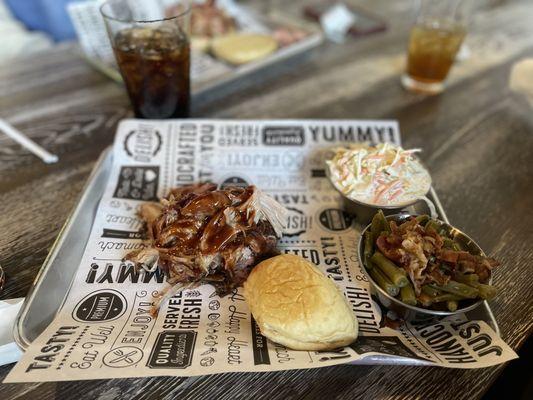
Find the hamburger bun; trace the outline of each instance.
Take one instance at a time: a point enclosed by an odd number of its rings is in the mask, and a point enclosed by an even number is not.
[[[333,282],[328,279],[319,269],[305,259],[295,255],[281,255],[263,261],[254,268],[244,285],[244,296],[255,319],[263,335],[273,341],[292,349],[313,351],[333,349],[350,344],[357,338],[358,324],[354,314],[345,298]]]
[[[277,42],[271,36],[259,34],[243,33],[239,34],[232,34],[216,38],[211,42],[211,50],[214,56],[233,65],[242,65],[263,58],[272,53],[277,49]]]

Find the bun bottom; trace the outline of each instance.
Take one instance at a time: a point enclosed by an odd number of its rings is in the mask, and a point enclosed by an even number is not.
[[[332,350],[346,346],[356,341],[357,335],[343,338],[329,342],[324,341],[322,342],[305,342],[281,335],[280,333],[274,330],[270,330],[263,327],[262,334],[267,337],[275,343],[277,343],[294,350],[315,351],[321,351]]]

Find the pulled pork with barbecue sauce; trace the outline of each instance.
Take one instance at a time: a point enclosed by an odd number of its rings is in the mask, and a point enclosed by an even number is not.
[[[233,187],[217,190],[217,185],[210,183],[203,183],[172,189],[167,196],[158,203],[145,203],[140,208],[139,214],[146,226],[146,247],[128,254],[125,259],[149,271],[159,268],[166,273],[168,283],[172,286],[158,303],[184,289],[207,283],[213,285],[218,295],[226,295],[245,281],[251,270],[258,262],[275,254],[277,239],[281,237],[286,211],[279,203],[260,191],[254,186],[242,187]]]

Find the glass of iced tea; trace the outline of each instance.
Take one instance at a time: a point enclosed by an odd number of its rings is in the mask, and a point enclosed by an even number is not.
[[[466,24],[471,5],[468,0],[418,0],[418,12],[416,21],[411,31],[408,47],[407,67],[405,73],[402,77],[402,83],[406,89],[432,94],[440,93],[444,88],[444,82],[452,66],[466,34]]]
[[[170,8],[168,3],[154,0],[109,0],[101,6],[100,11],[104,18],[117,63],[122,76],[135,113],[136,117],[157,119],[172,118],[184,118],[189,116],[190,102],[190,44],[189,39],[190,1],[175,1]]]

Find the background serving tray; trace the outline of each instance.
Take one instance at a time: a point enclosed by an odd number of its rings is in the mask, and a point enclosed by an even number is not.
[[[88,239],[96,213],[97,208],[107,183],[112,164],[112,151],[108,149],[102,153],[91,174],[76,207],[64,225],[31,288],[17,318],[14,328],[14,336],[17,343],[22,349],[26,349],[43,331],[59,312],[68,293]],[[354,363],[368,365],[383,364],[428,365],[429,363],[422,361],[408,358],[393,356],[370,356]],[[499,336],[499,329],[489,306],[485,301],[481,306],[467,314],[469,319],[485,321]],[[429,196],[435,205],[439,218],[447,222],[449,221],[435,192],[432,188]],[[414,213],[428,213],[426,206],[421,202],[407,210]]]
[[[232,65],[211,55],[209,51],[195,50],[193,37],[193,51],[191,57],[191,88],[193,100],[203,104],[229,95],[244,88],[249,87],[258,82],[264,82],[296,68],[308,60],[313,50],[324,41],[324,36],[318,24],[309,22],[291,13],[261,13],[249,6],[230,0],[220,0],[216,4],[236,21],[239,33],[256,33],[272,35],[277,28],[292,28],[305,32],[306,36],[295,42],[281,47],[265,57],[242,65]],[[105,39],[103,43],[101,37],[107,38],[106,30],[101,18],[98,4],[92,1],[71,3],[68,8],[77,31],[84,59],[93,67],[115,81],[121,83],[123,82],[110,45]],[[145,5],[150,9],[150,4]]]

